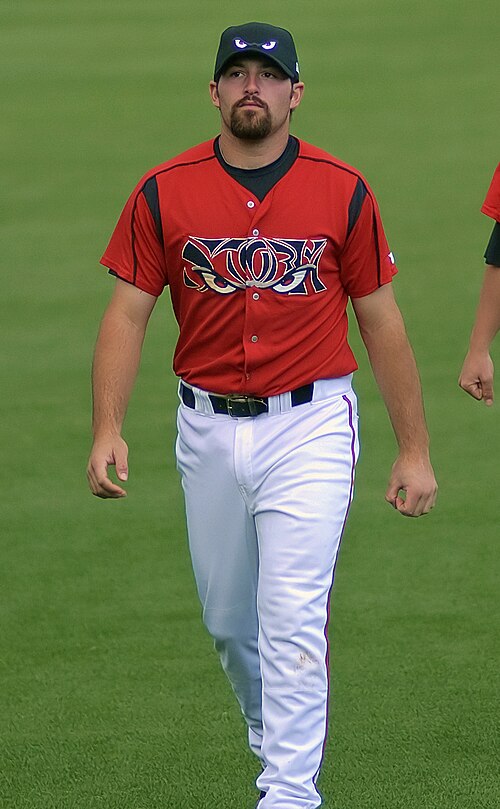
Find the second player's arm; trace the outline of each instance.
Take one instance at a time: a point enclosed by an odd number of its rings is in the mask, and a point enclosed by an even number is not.
[[[429,512],[436,500],[437,486],[429,456],[429,438],[425,420],[420,381],[412,349],[409,343],[401,314],[393,295],[392,286],[387,284],[367,296],[351,300],[375,378],[385,403],[399,447],[399,454],[394,464],[386,494],[386,500],[405,516],[419,516]],[[405,492],[405,500],[400,496],[401,491]]]
[[[121,435],[121,431],[129,400],[140,363],[141,351],[148,321],[156,301],[155,297],[117,278],[113,295],[102,321],[95,349],[92,374],[93,402],[93,429],[94,441],[87,469],[89,485],[94,495],[104,498],[118,498],[126,495],[126,491],[110,479],[107,467],[114,465],[120,482],[128,479],[128,448]]]
[[[475,321],[470,338],[469,350],[465,358],[459,379],[459,384],[465,391],[478,400],[483,399],[488,406],[493,404],[493,382],[494,368],[489,351],[492,340],[500,329],[500,266],[486,265]]]

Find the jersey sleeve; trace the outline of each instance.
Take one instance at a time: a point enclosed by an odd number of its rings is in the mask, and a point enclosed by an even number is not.
[[[161,225],[158,221],[158,213],[151,201],[151,195],[147,193],[151,185],[150,180],[139,184],[129,198],[120,216],[105,252],[100,262],[118,277],[157,297],[168,283],[168,277],[162,240]]]
[[[363,181],[359,180],[349,208],[349,226],[348,233],[341,256],[340,270],[342,283],[350,298],[363,297],[371,293],[381,286],[390,282],[397,271],[393,255],[389,248],[384,231],[377,203],[371,191]]]
[[[483,213],[500,222],[500,164],[499,162],[494,174],[487,194],[481,209]]]
[[[500,268],[500,222],[496,221],[493,228],[484,256],[486,263]]]

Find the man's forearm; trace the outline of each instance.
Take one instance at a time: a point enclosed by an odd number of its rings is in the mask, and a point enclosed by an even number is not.
[[[373,372],[386,406],[401,453],[411,456],[428,455],[429,439],[425,419],[420,380],[413,352],[409,343],[401,316],[398,312],[374,330],[361,332],[366,346]]]
[[[93,395],[93,429],[94,437],[101,435],[120,433],[139,366],[144,335],[144,331],[132,324],[123,313],[114,311],[111,307],[104,316],[95,349],[92,373]]]
[[[475,321],[470,340],[470,353],[487,353],[494,337],[500,329],[500,267],[487,265],[484,276]]]
[[[429,438],[425,420],[420,381],[413,353],[409,343],[401,314],[395,301],[391,287],[387,284],[364,298],[353,299],[353,305],[375,377],[385,403],[399,446],[399,453],[393,465],[385,498],[392,506],[405,516],[417,517],[430,511],[436,501],[437,487],[429,456]]]
[[[126,496],[126,491],[109,478],[108,468],[114,465],[119,481],[128,480],[128,448],[121,435],[121,430],[133,386],[138,370],[143,342],[149,317],[157,298],[117,278],[112,299],[103,318],[95,349],[92,375],[93,385],[93,426],[94,440],[87,468],[87,473],[90,489],[94,495],[104,498],[120,498]]]

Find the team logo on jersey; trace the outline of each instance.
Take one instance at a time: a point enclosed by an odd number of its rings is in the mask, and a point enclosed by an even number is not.
[[[325,286],[319,277],[319,263],[327,242],[326,240],[292,240],[255,238],[243,239],[228,238],[222,239],[208,239],[191,236],[184,246],[182,256],[185,261],[184,270],[184,282],[187,287],[203,292],[210,290],[220,294],[231,294],[249,287],[261,289],[272,289],[274,293],[290,295],[304,295],[326,291]]]

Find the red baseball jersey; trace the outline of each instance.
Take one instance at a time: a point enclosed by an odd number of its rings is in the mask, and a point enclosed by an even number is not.
[[[499,222],[500,222],[500,164],[499,162],[492,179],[491,184],[481,209],[482,212]]]
[[[347,299],[366,296],[391,280],[396,268],[385,237],[376,200],[360,172],[323,151],[300,141],[298,157],[292,166],[261,201],[226,172],[215,155],[213,139],[191,149],[145,174],[128,200],[101,261],[118,277],[157,297],[168,284],[180,332],[172,363],[176,374],[190,384],[215,393],[236,393],[268,396],[294,389],[317,379],[343,376],[358,368],[347,340]]]

